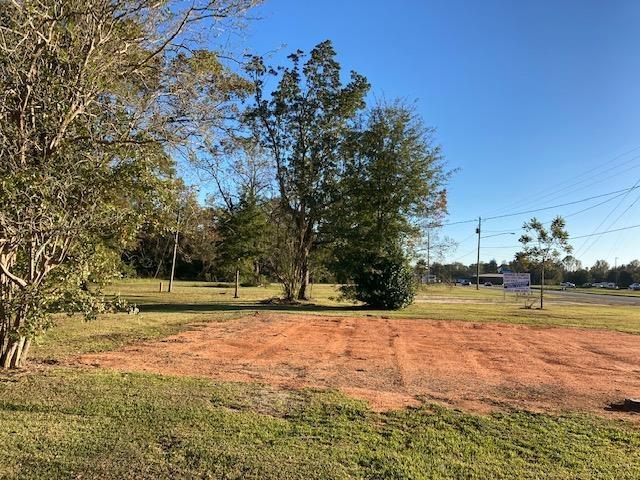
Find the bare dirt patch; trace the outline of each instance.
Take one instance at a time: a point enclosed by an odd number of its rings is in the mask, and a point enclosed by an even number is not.
[[[315,387],[340,389],[346,393],[369,401],[373,408],[383,410],[432,401],[481,412],[514,408],[538,411],[582,410],[605,413],[607,406],[627,397],[640,397],[640,336],[607,331],[422,320],[257,314],[236,320],[202,325],[198,328],[158,341],[136,344],[119,351],[85,355],[78,359],[78,363],[120,370],[199,376],[228,381],[256,381],[289,388]]]

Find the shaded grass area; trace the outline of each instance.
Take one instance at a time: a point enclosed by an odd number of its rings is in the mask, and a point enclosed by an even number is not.
[[[421,289],[414,304],[405,309],[397,311],[371,310],[351,302],[339,301],[337,287],[330,285],[313,285],[313,300],[296,306],[278,305],[264,305],[259,301],[281,294],[278,286],[242,288],[239,299],[233,299],[233,289],[214,287],[210,284],[199,282],[178,282],[174,293],[170,294],[157,292],[157,281],[136,280],[115,284],[110,291],[120,293],[126,298],[141,305],[141,311],[155,314],[171,312],[176,313],[192,312],[207,313],[261,311],[276,311],[286,313],[317,313],[326,315],[381,316],[392,318],[424,318],[438,320],[455,320],[479,322],[497,322],[532,325],[611,329],[631,333],[640,333],[640,310],[637,306],[553,303],[553,298],[549,299],[545,310],[523,308],[523,302],[512,296],[503,297],[502,289],[482,288],[478,291],[471,287],[432,286]]]
[[[58,316],[55,321],[57,325],[44,336],[39,338],[33,348],[30,357],[37,362],[54,363],[85,353],[92,353],[117,349],[134,342],[150,340],[175,334],[194,327],[199,322],[223,321],[240,316],[239,312],[221,312],[202,314],[190,312],[179,312],[173,313],[161,312],[147,313],[137,315],[119,314],[102,315],[96,320],[87,322],[78,316]]]
[[[286,392],[255,384],[219,384],[199,379],[56,368],[33,374],[0,378],[0,478],[131,478],[344,479],[349,478],[440,479],[459,478],[640,479],[640,430],[623,422],[616,422],[585,415],[556,416],[516,413],[477,416],[432,406],[380,414],[370,411],[365,404],[332,391]]]
[[[56,320],[57,326],[34,344],[31,357],[40,362],[54,363],[76,355],[116,349],[130,343],[168,336],[189,328],[200,322],[223,321],[257,311],[268,311],[292,314],[313,314],[425,319],[479,322],[496,322],[542,326],[554,326],[607,329],[630,333],[640,333],[640,308],[633,306],[612,306],[560,303],[551,305],[545,310],[525,309],[511,297],[504,300],[501,291],[489,289],[476,290],[468,287],[434,286],[420,290],[416,303],[403,310],[395,311],[371,310],[351,302],[339,301],[337,287],[330,285],[314,285],[313,300],[294,306],[272,304],[264,305],[261,301],[280,294],[279,286],[241,288],[241,298],[234,300],[232,287],[223,288],[202,282],[176,282],[174,293],[158,293],[158,281],[144,280],[130,280],[113,285],[106,293],[119,293],[131,302],[139,305],[141,313],[137,315],[117,314],[102,315],[97,321],[85,322],[79,317],[59,316]]]

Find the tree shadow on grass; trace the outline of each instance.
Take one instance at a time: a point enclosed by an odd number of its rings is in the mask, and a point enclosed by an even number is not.
[[[225,303],[187,303],[183,304],[173,303],[156,303],[138,304],[141,313],[178,313],[201,312],[223,312],[246,311],[264,311],[287,312],[319,312],[323,313],[340,312],[347,312],[352,311],[356,313],[366,310],[371,312],[371,309],[356,305],[343,305],[339,306],[308,304],[287,305],[285,304],[265,304],[248,302],[246,303],[231,304]]]

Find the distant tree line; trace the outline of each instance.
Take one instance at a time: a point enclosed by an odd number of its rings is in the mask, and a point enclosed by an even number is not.
[[[606,260],[598,260],[589,268],[583,267],[581,263],[571,256],[567,256],[561,261],[552,263],[545,274],[546,282],[552,284],[558,284],[562,282],[570,282],[579,286],[601,282],[614,282],[623,289],[634,283],[640,283],[640,260],[633,260],[625,264],[621,264],[614,268]],[[457,262],[447,264],[436,262],[431,265],[431,273],[435,275],[443,282],[451,282],[462,277],[468,279],[475,276],[476,264],[464,264]],[[511,261],[499,263],[495,260],[480,264],[480,273],[498,273],[503,269],[519,272],[531,272],[532,283],[539,284],[541,277],[541,269],[527,266],[517,259]],[[419,264],[416,271],[422,272]]]

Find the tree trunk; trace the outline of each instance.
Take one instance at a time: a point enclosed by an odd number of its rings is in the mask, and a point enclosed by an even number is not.
[[[308,292],[309,278],[309,274],[308,261],[305,261],[302,269],[301,276],[301,280],[300,287],[298,293],[298,300],[309,300]]]
[[[27,315],[23,307],[16,310],[13,307],[20,289],[6,274],[0,272],[0,370],[21,367],[26,359],[30,344],[30,340],[19,333]],[[28,267],[29,281],[35,278],[34,246],[33,241],[29,247]],[[16,254],[0,253],[0,261],[7,268],[14,267]]]
[[[2,348],[0,348],[0,369],[10,369],[19,368],[24,365],[30,345],[30,340],[23,336],[19,337],[20,338],[10,340],[6,339],[0,339],[2,343]]]

